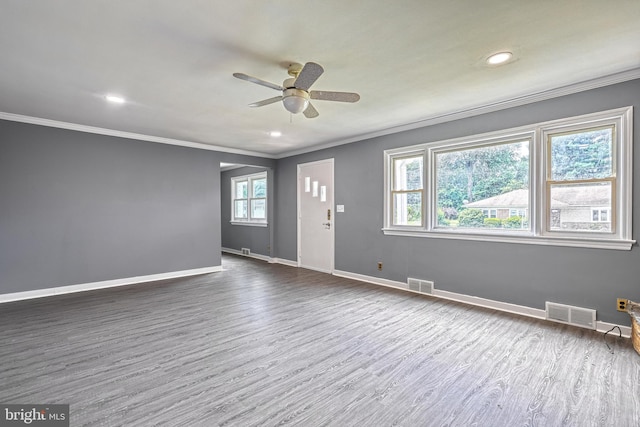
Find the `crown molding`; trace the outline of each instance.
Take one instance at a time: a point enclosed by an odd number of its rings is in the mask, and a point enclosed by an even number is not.
[[[640,67],[582,82],[508,99],[501,100],[483,105],[432,116],[413,122],[335,140],[322,144],[302,149],[289,151],[278,154],[270,154],[169,138],[141,134],[34,117],[4,112],[0,112],[0,119],[103,135],[187,147],[192,148],[273,159],[280,159],[322,150],[350,143],[420,128],[529,104],[628,81],[640,78]]]
[[[447,122],[471,117],[546,100],[625,82],[640,78],[640,67],[629,70],[577,83],[543,91],[529,94],[518,97],[501,100],[480,106],[450,112],[429,117],[413,122],[353,136],[345,139],[341,139],[307,148],[279,154],[276,158],[284,158],[321,150],[350,143],[429,126]]]
[[[264,153],[207,144],[162,137],[148,135],[91,126],[48,119],[15,114],[4,112],[0,112],[0,119],[11,121],[38,125],[96,134],[137,140],[172,145],[205,150],[237,154],[275,159],[276,156]]]

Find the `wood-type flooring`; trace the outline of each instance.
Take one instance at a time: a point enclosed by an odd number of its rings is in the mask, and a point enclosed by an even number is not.
[[[10,303],[0,305],[0,403],[35,404],[70,404],[71,426],[412,426],[640,426],[640,359],[628,339],[606,336],[614,352],[609,352],[601,333],[493,311],[309,271],[225,254],[222,273]]]

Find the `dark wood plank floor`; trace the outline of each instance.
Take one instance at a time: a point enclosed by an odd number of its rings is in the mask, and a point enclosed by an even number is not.
[[[602,334],[365,284],[320,273],[231,256],[223,256],[223,272],[195,277],[0,305],[0,403],[69,403],[72,426],[264,426],[279,425],[328,426],[640,426],[640,359],[627,339],[609,338],[613,354],[606,348]]]

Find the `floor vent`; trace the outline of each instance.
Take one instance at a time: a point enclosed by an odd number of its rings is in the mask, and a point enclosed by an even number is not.
[[[596,310],[548,302],[546,302],[546,319],[577,326],[596,330]]]
[[[408,278],[408,285],[410,290],[426,294],[433,294],[434,282],[430,281]]]
[[[241,248],[242,255],[250,255],[250,249],[248,248]]]

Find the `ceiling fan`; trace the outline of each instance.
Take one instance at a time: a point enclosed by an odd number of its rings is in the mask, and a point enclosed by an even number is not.
[[[241,73],[233,73],[234,77],[277,90],[282,91],[282,95],[249,104],[250,107],[259,107],[277,102],[282,101],[286,110],[294,114],[302,112],[307,118],[314,118],[320,115],[310,102],[310,99],[356,103],[360,98],[359,94],[348,92],[322,91],[309,90],[315,81],[321,76],[324,71],[323,67],[316,63],[312,62],[308,62],[303,66],[297,63],[290,64],[288,68],[288,74],[292,77],[285,80],[282,85],[275,84]]]

